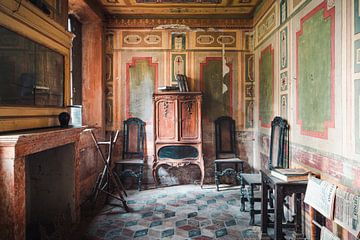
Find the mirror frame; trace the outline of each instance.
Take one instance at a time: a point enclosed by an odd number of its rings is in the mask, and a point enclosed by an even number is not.
[[[0,25],[29,39],[53,50],[64,56],[64,98],[63,107],[18,107],[0,106],[0,132],[17,130],[38,128],[59,126],[58,118],[58,114],[69,110],[65,107],[70,105],[70,53],[73,35],[65,30],[66,29],[43,13],[29,2],[22,1],[21,6],[17,9],[18,5],[17,1],[7,0],[0,1]]]

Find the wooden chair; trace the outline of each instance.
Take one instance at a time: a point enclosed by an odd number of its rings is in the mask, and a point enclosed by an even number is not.
[[[237,179],[236,177],[238,174],[243,172],[243,168],[244,160],[239,159],[236,154],[235,135],[235,121],[231,117],[227,116],[223,116],[215,119],[215,129],[216,151],[215,170],[215,183],[218,192],[221,176],[233,176]],[[227,165],[227,168],[223,169],[222,166]],[[228,166],[234,166],[234,168]]]
[[[269,151],[268,169],[271,170],[277,167],[288,168],[288,160],[285,156],[285,139],[287,138],[289,126],[286,120],[280,117],[275,117],[272,122],[271,125],[270,148]],[[254,225],[255,218],[255,214],[260,214],[262,210],[258,209],[254,209],[255,202],[261,202],[261,197],[255,197],[255,188],[261,186],[261,174],[248,174],[242,173],[238,175],[242,182],[241,195],[241,206],[240,210],[243,211],[245,210],[245,201],[249,202],[250,221],[249,225]],[[273,208],[273,202],[269,200],[270,207]]]
[[[118,168],[120,178],[130,177],[134,177],[136,178],[138,190],[141,191],[141,185],[143,176],[144,160],[144,153],[145,123],[141,119],[137,118],[130,118],[124,121],[123,144],[122,158],[114,163],[119,166]]]

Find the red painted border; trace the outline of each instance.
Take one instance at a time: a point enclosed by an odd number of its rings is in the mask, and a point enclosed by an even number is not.
[[[206,57],[205,62],[201,63],[200,64],[200,87],[201,91],[204,91],[204,86],[205,82],[203,78],[203,71],[204,67],[208,65],[210,61],[221,60],[222,62],[222,57]],[[230,87],[229,85],[230,99],[230,116],[234,115],[233,114],[233,68],[231,63],[227,64],[226,64],[229,68],[229,74],[230,74],[229,79]]]
[[[262,59],[262,57],[266,51],[270,51],[270,55],[272,56],[272,83],[273,87],[272,94],[272,105],[271,114],[270,121],[268,124],[264,124],[262,118],[259,113],[259,118],[259,119],[261,122],[261,127],[268,128],[272,127],[271,126],[271,120],[274,116],[274,78],[274,49],[273,49],[271,44],[261,51],[261,55],[259,61],[259,74],[260,74],[260,70]],[[259,97],[260,95],[260,88],[261,84],[260,79],[260,75],[259,77]],[[259,112],[260,114],[260,109],[259,107]]]
[[[300,30],[296,34],[296,80],[297,78],[296,85],[296,121],[299,126],[300,124],[301,134],[305,135],[324,139],[328,139],[328,128],[335,128],[335,11],[334,7],[327,11],[327,5],[325,1],[319,5],[311,11],[305,16],[300,20]],[[324,19],[329,18],[330,16],[331,40],[331,97],[331,121],[324,121],[324,132],[318,132],[306,130],[302,129],[303,121],[299,117],[299,110],[298,87],[299,74],[298,69],[298,48],[299,38],[303,33],[303,26],[304,22],[311,18],[315,14],[324,8]]]
[[[155,92],[158,87],[158,63],[153,63],[152,61],[152,57],[133,57],[131,61],[131,63],[127,63],[126,66],[126,87],[125,85],[126,93],[126,118],[128,118],[133,117],[130,112],[130,93],[131,95],[130,86],[130,74],[129,69],[136,66],[136,62],[140,60],[147,60],[149,64],[149,66],[151,66],[155,68],[155,77],[154,90]],[[144,121],[150,122],[153,120],[151,118]]]

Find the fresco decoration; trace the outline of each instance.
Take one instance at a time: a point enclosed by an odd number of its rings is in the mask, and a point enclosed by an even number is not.
[[[133,57],[132,62],[126,64],[126,117],[138,117],[144,121],[148,122],[152,121],[153,113],[152,99],[152,95],[157,88],[158,76],[158,64],[152,62],[152,57]]]
[[[116,28],[131,29],[135,26],[139,28],[156,28],[160,25],[175,24],[179,24],[179,18],[167,18],[163,19],[155,18],[145,18],[147,19],[139,18],[131,18],[127,19],[121,18],[112,18],[107,20],[107,28]],[[184,25],[188,26],[192,28],[198,28],[206,26],[211,26],[215,28],[252,28],[253,21],[252,18],[244,19],[216,19],[212,18],[204,19],[198,19],[194,18],[192,19],[182,18],[180,22]]]
[[[223,44],[224,44],[226,48],[234,48],[236,47],[237,37],[237,32],[233,31],[234,32],[196,32],[195,37],[195,47],[198,48],[222,48]]]
[[[296,115],[297,123],[301,129],[301,134],[314,137],[328,139],[328,127],[332,128],[335,126],[334,83],[334,74],[335,64],[334,51],[335,11],[334,7],[327,11],[327,5],[324,1],[301,19],[300,29],[296,34],[296,46],[297,52],[296,61],[297,65],[296,98]]]
[[[106,99],[106,101],[105,106],[106,104],[105,111],[105,119],[107,127],[112,127],[113,123],[113,103],[112,99]]]
[[[255,97],[254,90],[254,84],[246,84],[245,87],[245,97],[249,98],[253,98]]]
[[[280,90],[283,91],[287,91],[288,89],[288,73],[286,70],[284,73],[283,71],[280,75]]]
[[[171,83],[173,84],[177,84],[176,77],[177,74],[181,74],[186,75],[186,63],[187,63],[186,59],[187,55],[184,53],[171,53]]]
[[[199,4],[203,3],[204,4],[218,4],[222,2],[222,0],[136,0],[136,3],[155,4],[153,3],[159,4],[163,3],[170,4],[168,3],[173,4],[171,3],[177,4],[181,3],[182,4],[195,4],[193,3]]]
[[[254,36],[253,32],[246,32],[245,35],[245,50],[252,51],[253,51],[254,47]]]
[[[355,107],[354,111],[355,121],[355,152],[358,154],[360,154],[360,79],[356,79],[354,83],[354,88],[355,92],[354,97],[355,95]]]
[[[286,94],[281,94],[280,97],[280,115],[285,119],[289,118],[288,117],[288,95]]]
[[[248,128],[253,128],[254,126],[254,100],[245,100],[245,114],[246,112],[245,127]]]
[[[186,33],[171,33],[171,46],[172,50],[179,51],[185,50],[186,48]]]
[[[256,30],[257,42],[258,44],[275,29],[276,25],[276,8],[275,3],[273,6],[259,22],[256,26]]]
[[[287,4],[288,0],[281,0],[280,3],[280,24],[284,23],[286,21],[287,17]]]
[[[355,73],[359,73],[360,71],[360,39],[355,41],[354,42],[354,71]]]
[[[292,12],[296,11],[305,1],[308,1],[306,0],[292,0]]]
[[[252,54],[246,54],[245,57],[245,81],[248,82],[254,82],[254,55]]]
[[[163,44],[162,33],[161,31],[123,31],[122,34],[122,47],[125,48],[142,48],[146,47],[147,48],[161,48]]]
[[[222,72],[223,66],[222,57],[206,57],[205,61],[200,64],[200,72],[201,90],[203,93],[203,109],[207,110],[203,112],[204,118],[212,122],[217,118],[224,115],[228,116],[232,116],[232,93],[233,85],[232,87],[233,77],[233,69],[232,64],[226,64],[229,68],[229,72],[223,77]],[[223,91],[224,89],[228,89],[227,91]]]
[[[281,70],[287,68],[288,64],[288,29],[286,26],[284,29],[280,31],[280,68]]]
[[[355,34],[360,33],[360,8],[359,10],[360,6],[360,0],[354,0],[354,32]]]
[[[105,111],[105,119],[106,127],[110,129],[113,125],[113,46],[114,36],[113,32],[109,31],[107,31],[105,37],[105,52],[106,50],[105,59],[105,106],[106,104]]]
[[[273,115],[274,90],[274,50],[270,44],[268,47],[261,51],[261,56],[259,60],[259,118],[262,127],[270,128]]]

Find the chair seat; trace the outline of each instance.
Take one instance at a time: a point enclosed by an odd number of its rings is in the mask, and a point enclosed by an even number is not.
[[[244,163],[245,161],[238,158],[230,158],[226,159],[215,159],[215,161],[213,162],[218,163]]]
[[[117,164],[127,164],[140,165],[144,165],[144,160],[142,159],[122,159],[114,162]]]

